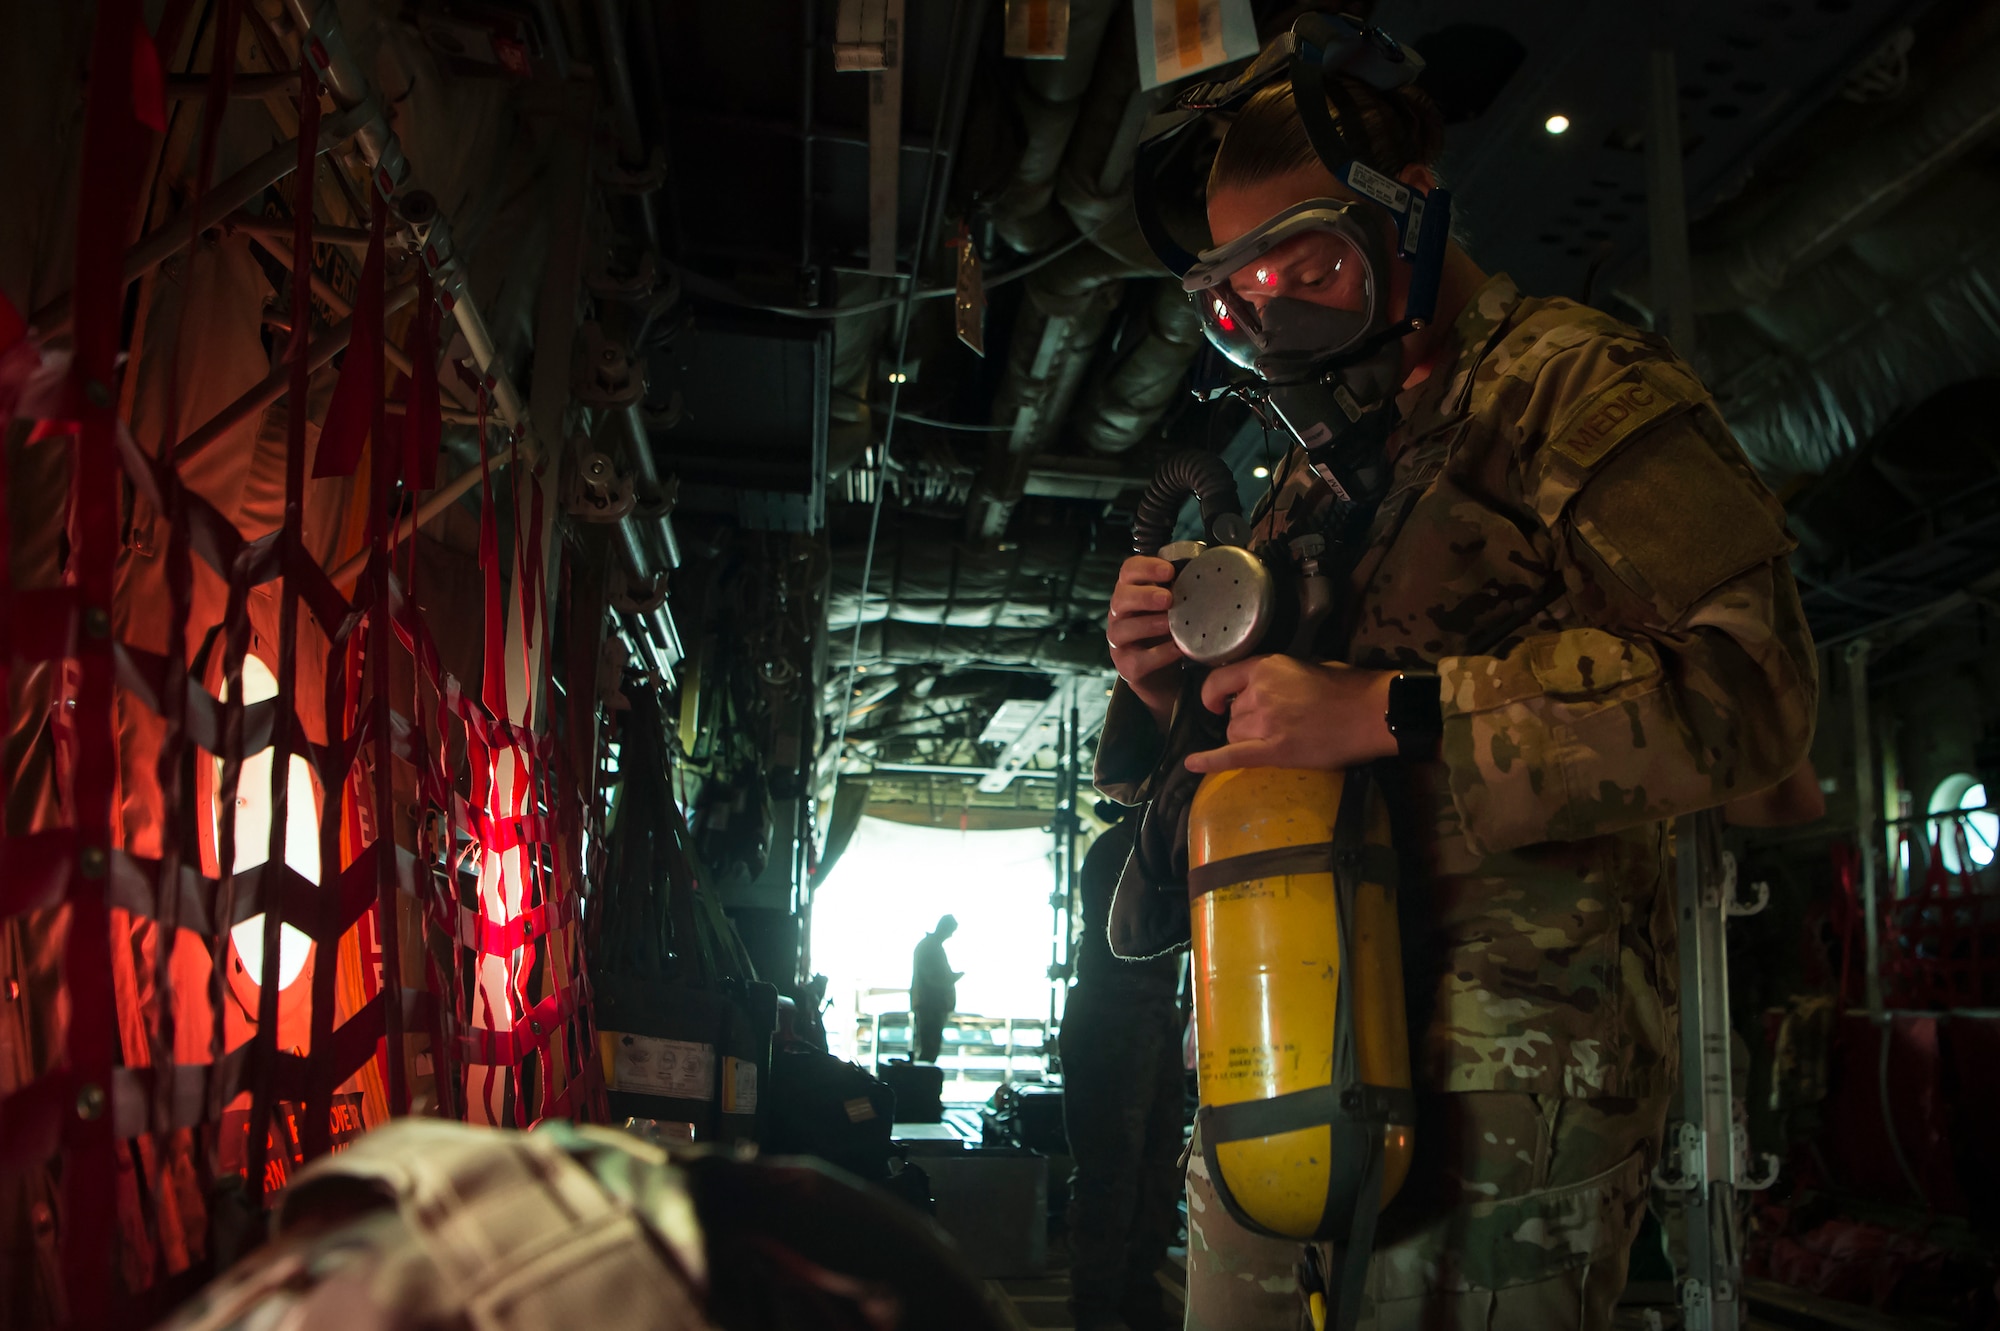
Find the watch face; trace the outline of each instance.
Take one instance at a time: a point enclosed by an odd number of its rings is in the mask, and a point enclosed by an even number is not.
[[[1400,674],[1390,682],[1386,721],[1388,729],[1397,740],[1400,755],[1407,759],[1434,757],[1437,742],[1441,736],[1441,684],[1436,676]]]

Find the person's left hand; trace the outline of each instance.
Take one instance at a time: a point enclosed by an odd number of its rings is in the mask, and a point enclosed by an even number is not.
[[[1250,658],[1212,671],[1202,687],[1202,703],[1212,712],[1229,714],[1226,745],[1190,755],[1184,762],[1190,772],[1203,773],[1253,767],[1339,769],[1394,755],[1398,748],[1386,722],[1388,688],[1395,672],[1362,670],[1335,664],[1314,664],[1281,654]]]

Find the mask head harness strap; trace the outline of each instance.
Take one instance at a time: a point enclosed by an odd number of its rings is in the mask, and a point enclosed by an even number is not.
[[[1137,217],[1150,247],[1172,273],[1183,278],[1200,260],[1170,235],[1161,221],[1157,192],[1159,175],[1169,161],[1197,139],[1188,130],[1209,114],[1234,112],[1260,90],[1284,77],[1290,80],[1303,128],[1328,171],[1357,195],[1388,211],[1396,221],[1398,256],[1414,266],[1404,320],[1389,333],[1395,337],[1427,325],[1434,315],[1443,261],[1450,230],[1451,200],[1444,188],[1421,193],[1367,165],[1341,132],[1340,123],[1359,124],[1358,111],[1342,83],[1352,79],[1387,93],[1413,82],[1424,69],[1423,59],[1378,28],[1362,26],[1348,16],[1314,13],[1301,16],[1290,33],[1273,43],[1232,80],[1192,85],[1180,95],[1173,109],[1153,118],[1140,147],[1134,182]]]

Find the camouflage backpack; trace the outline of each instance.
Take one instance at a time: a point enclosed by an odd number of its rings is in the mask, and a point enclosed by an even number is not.
[[[319,1160],[293,1180],[273,1219],[273,1239],[211,1284],[163,1326],[162,1331],[239,1331],[282,1325],[289,1331],[536,1331],[580,1326],[602,1331],[787,1331],[791,1328],[874,1331],[943,1326],[999,1331],[984,1290],[960,1265],[942,1235],[913,1210],[807,1161],[763,1162],[699,1151],[676,1156],[617,1130],[555,1123],[524,1134],[425,1119],[403,1119],[365,1135],[345,1152]]]

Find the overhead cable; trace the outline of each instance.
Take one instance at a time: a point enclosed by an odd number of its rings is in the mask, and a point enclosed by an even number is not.
[[[878,454],[877,471],[848,665],[843,683],[835,757],[835,775],[845,756],[854,680],[859,672],[859,654],[890,457],[901,393],[907,377],[899,374],[892,378],[890,400]],[[924,209],[912,254],[910,283],[899,300],[900,314],[895,365],[900,369],[905,363],[915,301],[918,297],[917,274],[934,241],[949,183],[948,169],[944,180],[938,180],[939,154],[929,156],[925,172]],[[962,123],[965,88],[970,72],[961,61],[949,70],[939,96],[932,143],[946,143],[947,117],[952,121],[950,141],[955,142]],[[954,7],[947,49],[956,51],[966,32],[978,33],[985,8],[984,0],[963,0]]]
[[[679,277],[687,290],[699,296],[737,307],[789,317],[807,319],[834,319],[906,306],[909,302],[956,296],[956,287],[923,288],[855,305],[811,307],[777,305],[760,302],[718,279],[698,273],[672,261],[665,264]],[[1029,275],[1090,240],[1093,233],[1083,233],[1024,263],[986,279],[983,285],[988,290]]]

